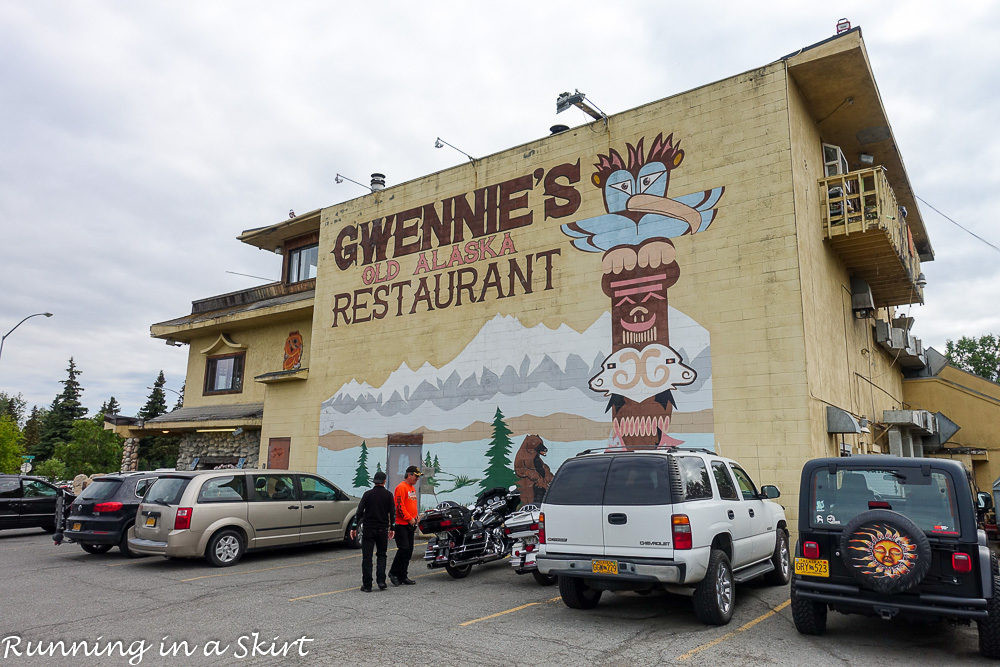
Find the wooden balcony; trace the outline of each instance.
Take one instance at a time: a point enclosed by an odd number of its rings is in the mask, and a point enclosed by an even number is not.
[[[820,179],[819,186],[824,222],[824,237],[838,254],[852,275],[864,279],[870,287],[876,307],[895,306],[923,302],[922,288],[916,284],[920,273],[920,260],[914,246],[912,237],[895,196],[886,178],[885,169],[881,166]]]

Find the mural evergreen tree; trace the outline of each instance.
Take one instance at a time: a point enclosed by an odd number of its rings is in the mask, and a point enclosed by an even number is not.
[[[369,476],[367,465],[368,459],[368,449],[365,441],[363,441],[361,447],[361,451],[359,456],[358,463],[353,482],[353,488],[366,488],[371,485],[371,480]]]
[[[487,451],[488,465],[484,471],[485,477],[480,483],[480,489],[484,491],[497,487],[506,488],[517,483],[517,478],[512,468],[511,455],[512,442],[510,438],[512,432],[503,420],[504,416],[498,406],[494,418],[493,425],[493,438]]]
[[[441,471],[437,469],[432,462],[431,455],[429,451],[426,454],[424,462],[424,467],[431,468],[435,471],[424,478],[422,482],[424,492],[429,493],[436,496],[436,489],[439,483],[435,478],[435,475]]]
[[[381,467],[381,462],[377,462],[377,466],[376,473],[380,472],[384,472],[383,471]]]

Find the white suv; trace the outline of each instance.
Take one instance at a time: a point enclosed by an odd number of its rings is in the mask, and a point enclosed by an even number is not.
[[[770,585],[787,585],[790,572],[789,541],[784,508],[770,500],[780,495],[776,486],[764,485],[759,492],[748,474],[734,461],[704,450],[677,448],[626,452],[584,452],[562,464],[545,495],[542,510],[537,568],[542,574],[558,576],[561,598],[570,608],[587,609],[596,606],[603,591],[648,591],[659,588],[693,595],[695,613],[705,623],[720,625],[728,623],[733,613],[734,585],[762,575]]]

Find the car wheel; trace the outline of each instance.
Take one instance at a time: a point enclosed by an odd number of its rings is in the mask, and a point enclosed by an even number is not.
[[[206,559],[213,565],[217,567],[225,567],[234,565],[241,559],[245,551],[245,544],[242,536],[238,531],[231,529],[224,529],[213,535],[208,544],[206,551]]]
[[[931,568],[931,548],[926,534],[909,519],[900,513],[887,510],[871,510],[855,516],[845,527],[840,539],[841,557],[848,571],[862,586],[880,593],[899,593],[907,591],[920,583]]]
[[[826,629],[827,617],[828,610],[826,604],[817,601],[801,599],[793,586],[791,594],[791,606],[794,625],[800,634],[809,635],[823,635]]]
[[[344,538],[345,545],[349,548],[357,549],[361,548],[362,538],[362,532],[358,528],[358,521],[356,515],[348,524]],[[351,532],[351,531],[357,530],[356,537],[352,539]]]
[[[694,610],[699,619],[708,624],[715,625],[724,625],[728,623],[733,615],[735,594],[732,572],[729,560],[725,553],[719,550],[712,550],[709,560],[708,568],[704,579],[695,586],[693,598]]]
[[[789,539],[788,534],[784,529],[779,529],[778,533],[776,546],[771,558],[771,562],[774,567],[772,571],[765,574],[764,579],[767,584],[777,586],[784,586],[790,581],[791,561],[789,547]]]
[[[998,563],[996,554],[991,554],[991,562],[993,590],[993,596],[988,602],[987,608],[988,616],[985,620],[977,621],[980,653],[985,657],[993,659],[1000,658],[1000,576],[998,576]]]
[[[591,609],[597,606],[603,591],[589,588],[581,578],[577,577],[558,577],[559,589],[564,604],[568,607],[574,609]]]
[[[459,566],[449,564],[445,564],[445,569],[450,576],[456,579],[461,579],[467,577],[471,573],[472,565],[470,564]]]
[[[532,575],[534,579],[539,585],[546,586],[551,586],[557,582],[557,575],[549,575],[543,574],[536,570],[532,571]]]
[[[138,558],[144,556],[144,554],[138,554],[131,549],[128,542],[128,532],[131,527],[130,525],[124,529],[118,545],[120,551],[123,556],[130,558]]]
[[[80,543],[81,548],[86,552],[90,554],[102,554],[107,552],[111,549],[113,545],[105,544],[98,544]]]

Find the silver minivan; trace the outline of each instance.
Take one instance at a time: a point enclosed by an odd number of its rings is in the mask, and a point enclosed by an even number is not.
[[[134,537],[129,540],[129,547],[136,553],[178,558],[203,556],[212,564],[219,567],[235,565],[247,550],[340,540],[355,548],[358,542],[350,537],[360,499],[349,495],[321,476],[311,473],[277,470],[229,470],[168,472],[150,486],[137,511]]]

